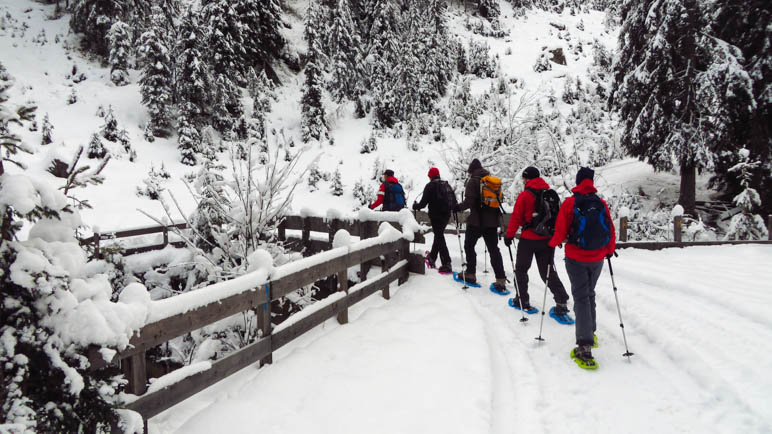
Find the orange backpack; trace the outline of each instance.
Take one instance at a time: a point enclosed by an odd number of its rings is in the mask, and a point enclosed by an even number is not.
[[[503,200],[502,187],[502,182],[500,178],[488,175],[489,176],[482,177],[480,181],[481,193],[481,206],[486,207],[497,209],[501,209],[501,201]]]

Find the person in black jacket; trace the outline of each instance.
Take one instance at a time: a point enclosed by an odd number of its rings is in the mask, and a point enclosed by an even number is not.
[[[481,179],[490,174],[482,165],[478,159],[474,159],[470,164],[467,171],[470,177],[467,183],[463,202],[455,206],[455,211],[471,210],[466,223],[466,230],[464,248],[466,256],[467,268],[464,274],[461,278],[468,283],[476,283],[476,258],[475,245],[481,236],[487,247],[496,281],[493,285],[496,290],[501,291],[506,290],[506,275],[504,270],[502,257],[498,245],[498,229],[500,225],[500,210],[483,206],[481,202]]]
[[[444,234],[445,230],[450,218],[451,207],[455,204],[455,199],[450,204],[442,191],[443,187],[439,170],[433,166],[428,173],[430,180],[425,186],[420,202],[414,203],[413,210],[419,210],[423,208],[428,204],[430,222],[434,236],[433,243],[427,259],[433,268],[439,253],[442,265],[438,271],[441,273],[448,274],[452,272],[451,261]]]

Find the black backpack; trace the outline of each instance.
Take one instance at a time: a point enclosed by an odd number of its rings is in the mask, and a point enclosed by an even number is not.
[[[524,229],[529,229],[538,235],[551,237],[554,233],[555,225],[560,207],[561,200],[555,190],[551,189],[545,189],[537,190],[529,187],[525,189],[534,195],[535,205],[534,213],[531,221],[524,225]]]
[[[406,200],[404,191],[401,185],[398,183],[385,182],[383,211],[398,211],[402,209],[406,206]]]
[[[575,194],[572,225],[568,238],[568,242],[577,246],[584,250],[596,250],[605,246],[609,243],[611,234],[610,227],[610,222],[603,202],[596,194],[586,194],[588,195]]]
[[[448,182],[440,179],[437,183],[435,190],[436,196],[435,198],[439,209],[446,210],[450,213],[454,209],[457,204],[457,199],[455,193],[453,189]]]

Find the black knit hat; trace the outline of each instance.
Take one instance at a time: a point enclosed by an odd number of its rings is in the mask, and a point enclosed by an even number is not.
[[[586,167],[581,167],[577,173],[576,178],[576,185],[579,185],[582,181],[586,179],[593,180],[594,178],[594,170]]]
[[[477,159],[473,159],[468,168],[467,173],[471,173],[478,169],[482,169],[482,165],[481,162]]]
[[[540,177],[540,173],[538,169],[532,166],[528,166],[524,171],[523,170],[522,177],[530,180],[531,179],[539,178]]]
[[[389,169],[387,169],[382,173],[386,176],[389,177],[393,177],[394,175],[394,171]]]

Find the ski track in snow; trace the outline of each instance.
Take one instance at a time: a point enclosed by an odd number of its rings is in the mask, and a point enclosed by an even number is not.
[[[623,357],[624,346],[607,266],[596,286],[599,348],[592,350],[601,367],[595,372],[580,370],[567,355],[574,344],[574,326],[561,325],[545,315],[542,342],[536,342],[541,314],[527,315],[528,323],[519,323],[520,313],[507,305],[507,297],[492,294],[487,288],[493,274],[478,274],[484,287],[461,290],[460,285],[430,269],[425,276],[412,276],[406,286],[394,287],[392,300],[386,301],[375,295],[350,310],[350,324],[340,327],[333,319],[277,352],[274,365],[258,370],[249,368],[149,421],[151,432],[205,432],[226,422],[231,432],[251,432],[247,426],[262,426],[266,432],[325,432],[550,433],[585,427],[579,431],[602,433],[641,433],[770,432],[772,426],[770,380],[772,329],[760,314],[772,299],[760,286],[772,280],[766,266],[772,259],[772,249],[766,246],[738,246],[662,250],[658,252],[623,250],[613,264],[629,347],[635,354],[630,361]],[[531,268],[529,289],[533,300],[540,304],[544,288],[535,266]],[[560,249],[556,256],[557,272],[569,290]],[[739,267],[757,270],[755,274],[737,273]],[[456,267],[461,257],[450,248]],[[549,292],[546,309],[555,304]]]

